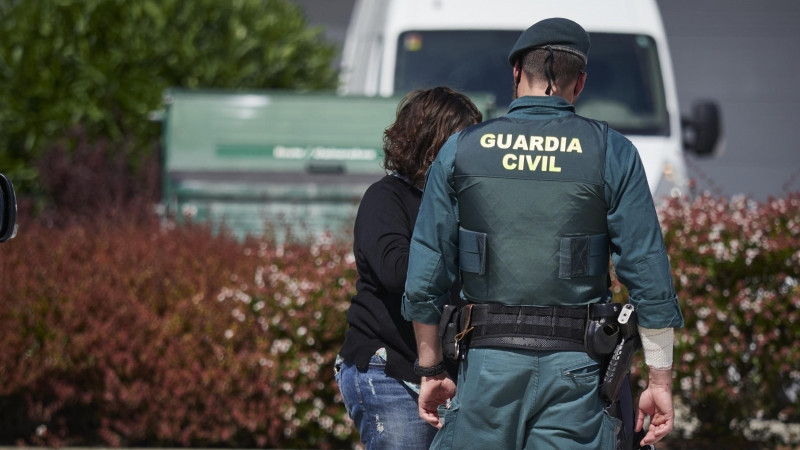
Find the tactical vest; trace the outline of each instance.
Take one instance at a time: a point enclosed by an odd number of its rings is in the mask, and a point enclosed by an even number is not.
[[[463,292],[467,300],[479,303],[499,303],[507,305],[574,306],[597,301],[606,294],[608,287],[609,246],[604,187],[607,124],[572,115],[548,120],[524,120],[505,117],[486,122],[463,131],[458,140],[453,176],[458,201],[459,229],[459,263]]]

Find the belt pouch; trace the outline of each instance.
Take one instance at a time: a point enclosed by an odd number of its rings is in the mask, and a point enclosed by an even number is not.
[[[442,312],[442,318],[439,325],[439,335],[442,345],[443,356],[453,361],[458,361],[459,353],[458,344],[456,341],[456,336],[459,331],[458,327],[459,319],[458,307],[454,305],[445,305]]]
[[[616,319],[623,306],[618,303],[596,303],[589,305],[589,313],[584,340],[585,349],[589,356],[595,359],[600,359],[612,353],[619,342],[621,337],[619,326]]]

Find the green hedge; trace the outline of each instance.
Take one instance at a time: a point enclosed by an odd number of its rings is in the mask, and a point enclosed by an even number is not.
[[[357,438],[335,389],[331,365],[347,327],[344,318],[357,277],[349,244],[324,241],[276,247],[269,238],[239,242],[198,227],[175,228],[173,224],[117,218],[73,223],[56,227],[26,219],[17,238],[0,247],[0,380],[0,443],[4,444],[346,448]],[[660,217],[686,322],[676,339],[675,393],[681,414],[669,448],[754,448],[758,445],[796,445],[799,422],[800,331],[800,195],[794,194],[761,205],[741,198],[728,201],[702,196],[692,201],[673,199],[660,207]],[[621,298],[625,291],[619,284],[613,288]]]

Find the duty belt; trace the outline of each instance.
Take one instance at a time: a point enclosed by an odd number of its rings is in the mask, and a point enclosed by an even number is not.
[[[654,448],[650,446],[638,447],[645,431],[634,433],[635,407],[630,387],[629,372],[633,356],[640,346],[637,317],[633,306],[616,303],[595,303],[578,307],[509,306],[500,304],[470,304],[460,309],[452,305],[447,305],[443,308],[439,331],[444,356],[454,361],[464,359],[466,348],[485,347],[532,349],[547,351],[585,351],[594,359],[603,361],[603,373],[599,391],[607,412],[612,416],[622,420],[622,426],[618,429],[616,444],[617,450]]]
[[[584,351],[584,339],[588,314],[588,307],[557,307],[511,306],[496,304],[473,304],[466,307],[467,311],[462,311],[462,329],[470,334],[469,347],[504,347],[529,349],[533,348],[551,351]]]

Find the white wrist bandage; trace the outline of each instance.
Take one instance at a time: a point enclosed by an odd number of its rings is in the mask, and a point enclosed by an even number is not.
[[[667,369],[672,367],[673,359],[673,346],[674,332],[673,328],[652,329],[640,327],[638,327],[644,351],[645,361],[648,366],[657,369]]]

